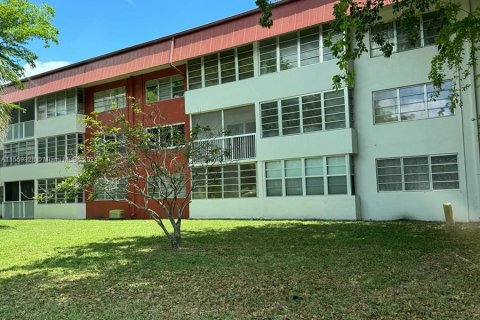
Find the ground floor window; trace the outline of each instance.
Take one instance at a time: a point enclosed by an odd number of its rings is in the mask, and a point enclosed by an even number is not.
[[[123,200],[127,199],[127,181],[124,177],[119,179],[113,179],[111,180],[103,179],[96,184],[94,190],[96,196],[95,200]]]
[[[255,162],[249,164],[236,164],[206,168],[192,168],[193,187],[192,192],[192,199],[198,199],[234,198],[257,197],[256,166]]]
[[[378,191],[416,191],[435,190],[460,189],[459,180],[458,160],[456,154],[451,155],[437,155],[408,157],[381,159],[377,159],[376,163]]]
[[[283,196],[331,195],[349,194],[349,179],[348,164],[350,160],[348,155],[343,155],[339,156],[306,158],[271,161],[265,163],[266,191],[266,197]]]
[[[38,193],[40,196],[38,202],[40,204],[49,204],[72,203],[84,203],[84,197],[83,192],[76,195],[77,196],[72,196],[68,194],[64,191],[60,191],[56,190],[57,185],[59,185],[65,178],[54,178],[50,179],[38,179]]]

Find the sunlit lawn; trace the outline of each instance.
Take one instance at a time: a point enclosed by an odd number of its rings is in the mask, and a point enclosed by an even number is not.
[[[462,225],[448,231],[444,225],[406,222],[374,223],[211,221],[186,221],[184,225],[184,244],[180,252],[173,252],[153,221],[0,221],[0,319],[300,319],[472,319],[480,316],[480,224]]]

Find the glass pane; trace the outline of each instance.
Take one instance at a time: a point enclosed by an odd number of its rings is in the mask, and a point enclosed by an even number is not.
[[[235,51],[234,49],[223,52],[220,53],[220,57],[221,77],[221,83],[225,83],[232,82],[236,80],[235,58]]]
[[[262,131],[262,136],[267,137],[278,136],[279,134],[278,111],[278,107],[277,102],[270,102],[261,104],[261,109]]]
[[[297,47],[298,43],[297,37],[297,33],[292,33],[286,35],[280,36],[279,40],[280,60],[280,70],[285,70],[297,67],[298,65],[298,51]]]
[[[302,175],[302,162],[299,158],[299,160],[287,160],[284,162],[285,166],[285,177],[301,177]]]
[[[266,177],[267,179],[274,178],[281,178],[282,176],[282,170],[281,161],[276,161],[274,162],[268,162],[264,165],[266,165]]]
[[[299,102],[299,98],[294,98],[281,101],[282,115],[282,131],[284,135],[300,133],[300,119]]]
[[[306,96],[302,97],[302,105],[303,127],[303,132],[309,132],[318,131],[322,130],[322,119],[321,98],[321,94],[313,94],[315,95]]]
[[[324,179],[323,177],[320,177],[316,178],[306,178],[306,194],[309,195],[323,195],[324,193]]]
[[[289,178],[291,179],[285,179],[286,189],[286,195],[289,196],[299,196],[303,195],[302,183],[302,179],[301,178],[297,178],[293,179]]]
[[[239,67],[238,74],[239,80],[250,78],[254,76],[254,68],[253,49],[253,45],[246,45],[248,46],[241,47],[237,49],[238,61],[238,69]]]
[[[328,177],[327,181],[328,183],[328,193],[331,195],[343,194],[347,194],[347,180],[346,176],[337,176],[333,177]]]
[[[205,81],[205,85],[206,87],[216,85],[220,84],[219,83],[219,76],[218,63],[219,63],[217,54],[211,54],[213,55],[205,56],[204,59],[204,65]]]
[[[281,196],[283,195],[282,188],[282,180],[280,179],[277,179],[273,180],[267,180],[266,183],[266,190],[267,196]]]
[[[321,158],[312,158],[310,159],[306,159],[305,162],[305,175],[308,176],[322,176],[323,174],[323,159]]]
[[[346,160],[344,156],[339,156],[341,157],[328,157],[327,160],[327,171],[328,175],[341,175],[346,174]]]
[[[320,41],[319,28],[315,27],[310,29],[300,31],[300,54],[301,66],[304,66],[320,62],[319,61],[320,47]]]
[[[277,51],[276,38],[260,41],[259,47],[260,55],[260,75],[271,73],[277,71]]]
[[[202,68],[201,59],[199,58],[188,61],[188,80],[189,88],[190,90],[197,89],[202,87]]]

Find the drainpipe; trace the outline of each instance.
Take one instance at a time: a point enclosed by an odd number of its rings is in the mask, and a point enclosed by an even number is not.
[[[169,59],[169,64],[173,69],[177,71],[178,74],[182,75],[185,80],[185,74],[175,66],[174,67],[173,60],[173,56],[175,44],[175,39],[173,36],[171,39],[171,43]]]

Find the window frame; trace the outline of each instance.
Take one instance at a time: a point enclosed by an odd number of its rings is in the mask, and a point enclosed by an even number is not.
[[[85,137],[84,133],[69,133],[69,134],[37,138],[37,147],[36,145],[37,153],[37,163],[52,163],[72,160],[81,153],[80,150],[80,141],[85,142]],[[58,137],[65,137],[63,150],[64,148],[63,156],[58,157],[58,150],[59,152],[58,143]],[[50,158],[49,153],[49,139],[56,139],[54,144],[55,148],[55,157]],[[75,153],[72,157],[69,151],[69,145],[71,148],[71,144],[68,143],[71,141],[72,136],[75,136]],[[41,145],[43,145],[45,149],[41,150]]]
[[[335,130],[339,130],[351,128],[351,122],[350,111],[351,107],[350,102],[350,91],[345,87],[338,90],[330,90],[300,95],[301,96],[286,97],[279,99],[264,101],[259,102],[260,114],[260,120],[261,138],[269,138],[311,133]],[[327,128],[327,124],[331,122],[326,122],[325,105],[325,94],[332,93],[332,92],[343,91],[344,122],[345,126],[337,128]],[[283,121],[282,101],[289,100],[292,99],[298,99],[299,103],[299,132],[296,133],[284,134]],[[322,128],[318,130],[313,130],[309,131],[304,129],[307,126],[312,126],[312,124],[305,125],[304,106],[310,102],[304,102],[303,99],[307,97],[315,96],[316,95],[320,95],[321,125]],[[277,135],[264,136],[262,109],[262,105],[268,104],[272,104],[274,103],[278,104],[276,108],[271,108],[271,110],[276,110],[277,123]],[[267,117],[275,117],[275,115],[271,115]],[[268,124],[276,123],[274,121]],[[273,132],[274,129],[268,130]],[[332,108],[330,106],[326,108]]]
[[[120,86],[94,92],[93,95],[93,108],[94,112],[99,113],[105,112],[107,111],[114,110],[113,104],[119,99],[121,99],[122,103],[121,105],[116,105],[115,109],[122,109],[127,107],[127,94],[125,84]],[[101,99],[103,103],[102,108],[96,107],[96,95],[101,95]],[[115,94],[119,90],[123,91],[123,93],[119,93]],[[107,109],[107,105],[109,105],[108,107]]]
[[[373,53],[374,49],[378,49],[380,47],[375,47],[373,50],[372,44],[374,44],[373,38],[374,28],[380,26],[386,25],[388,24],[392,24],[393,38],[393,47],[392,54],[397,53],[404,52],[416,49],[423,48],[436,45],[433,43],[425,44],[424,16],[435,13],[441,16],[441,13],[437,11],[432,12],[424,13],[419,17],[419,38],[418,40],[420,43],[418,47],[416,45],[410,48],[404,50],[398,51],[398,31],[400,27],[397,25],[399,20],[394,20],[386,22],[379,24],[373,28],[370,29],[369,34],[369,50],[371,58],[382,57],[385,55],[379,49],[379,53],[374,55]]]
[[[54,192],[54,189],[50,191],[53,192],[53,201],[50,199],[48,199],[49,195],[49,182],[53,180],[55,187],[67,178],[49,178],[47,179],[37,179],[36,181],[37,185],[38,193],[44,195],[46,194],[46,198],[42,200],[37,200],[38,205],[53,204],[78,204],[85,203],[85,199],[84,192],[82,192],[76,195],[74,201],[68,201],[67,196],[67,192],[65,191],[62,193],[64,197],[58,197],[58,192]],[[41,183],[45,185],[45,192],[40,192],[40,187]],[[60,201],[57,199],[63,199]]]
[[[148,80],[144,82],[145,100],[145,104],[149,104],[148,105],[163,101],[184,97],[185,89],[185,80],[182,75],[173,75],[165,77]],[[168,79],[169,84],[169,88],[170,94],[168,98],[160,98],[160,81]],[[156,89],[156,98],[153,102],[148,100],[148,92],[149,92],[147,88],[152,87],[147,85],[149,83],[155,83]],[[182,84],[182,88],[181,95],[175,96],[174,83],[181,80]]]
[[[187,82],[186,87],[188,91],[193,90],[205,88],[209,87],[243,80],[255,77],[255,51],[253,43],[229,49],[206,55],[193,59],[188,60],[187,65],[187,75],[186,80]],[[222,55],[234,49],[235,73],[235,80],[231,81],[222,81]],[[205,57],[212,57],[216,56],[217,73],[217,83],[208,85],[208,87],[206,83],[205,64]],[[190,73],[191,69],[190,65],[196,66],[200,65],[200,83],[198,87],[191,88]],[[240,72],[240,60],[245,61],[250,59],[240,59],[239,55],[251,52],[251,62],[252,63],[245,64],[251,66],[251,71],[245,72]],[[251,75],[246,77],[241,76],[246,73],[249,74],[251,73]],[[251,48],[251,50],[242,51],[242,50],[247,48]]]
[[[429,95],[428,86],[433,85],[432,82],[425,82],[423,83],[415,84],[392,88],[372,91],[372,109],[373,125],[381,125],[393,123],[399,123],[413,121],[433,119],[438,119],[450,117],[455,116],[455,110],[449,112],[449,114],[441,116],[430,116],[429,110],[434,110],[441,108],[429,108],[429,103],[441,100],[448,100],[448,96],[446,99],[438,99],[438,97],[433,100]],[[402,107],[400,91],[403,89],[418,87],[422,86],[423,92],[423,99],[424,109],[421,110],[425,112],[425,117],[421,118],[413,119],[402,119]],[[375,93],[389,92],[387,91],[395,92],[395,98],[391,98],[392,100],[395,99],[396,103],[395,106],[396,114],[395,112],[396,120],[389,121],[377,122],[376,118],[377,118],[376,112],[378,109],[387,108],[387,107],[376,108],[375,105]],[[442,85],[442,87],[446,84],[453,87],[453,80],[447,78]],[[444,107],[450,110],[449,103],[451,103],[447,101],[447,105]],[[452,89],[445,89],[440,92],[448,92]]]
[[[353,177],[352,164],[353,162],[349,154],[343,155],[333,155],[314,157],[299,158],[265,161],[263,166],[265,183],[264,184],[264,194],[266,198],[291,197],[305,197],[328,196],[349,196],[353,195],[353,183],[351,177]],[[286,168],[285,163],[288,161],[301,160],[301,167],[302,195],[287,195],[287,191],[286,180],[290,178],[286,174]],[[329,193],[329,177],[337,177],[340,176],[345,177],[347,193],[341,194]],[[336,158],[340,158],[344,156],[345,162],[345,174],[328,174],[328,159]],[[306,182],[308,178],[323,178],[323,194],[308,194],[307,189],[308,187]],[[307,160],[319,160],[320,158],[322,162],[322,175],[307,175]],[[281,180],[282,188],[282,195],[268,195],[267,181]],[[267,167],[268,163],[280,163],[281,173],[281,177],[267,178]]]
[[[170,132],[169,136],[171,141],[169,146],[163,146],[160,148],[172,149],[186,145],[183,143],[179,144],[174,144],[174,142],[172,138],[174,134],[174,128],[177,127],[182,127],[183,125],[183,134],[184,142],[186,141],[186,126],[184,122],[180,122],[178,123],[169,124],[154,126],[146,128],[147,133],[154,135],[155,134],[150,131],[157,130],[162,130],[160,129],[170,128]],[[156,145],[161,145],[162,141],[161,140],[162,136],[159,131],[156,135],[155,144]]]
[[[376,183],[377,193],[407,192],[421,192],[444,191],[458,191],[462,190],[461,183],[461,178],[460,174],[461,170],[459,158],[458,153],[444,153],[446,154],[423,155],[419,155],[399,157],[377,158],[375,159],[375,163]],[[428,165],[429,187],[428,189],[408,190],[405,187],[405,180],[404,159],[424,158],[424,157],[428,158]],[[400,160],[401,176],[401,182],[402,190],[380,190],[379,176],[378,169],[378,163],[383,160]],[[432,168],[432,158],[443,157],[448,157],[451,156],[455,156],[456,160],[457,172],[441,172],[433,173]],[[433,185],[434,184],[433,177],[434,174],[443,174],[454,173],[458,174],[458,180],[442,181],[436,181],[439,182],[454,182],[458,183],[458,188],[435,189]],[[447,165],[451,165],[455,163],[447,163]]]
[[[192,200],[203,200],[226,199],[239,199],[258,198],[258,167],[256,162],[244,162],[238,163],[227,164],[223,166],[215,166],[206,168],[192,167],[192,170],[200,170],[204,171],[197,174],[203,177],[197,179],[203,183],[201,185],[197,185],[192,180],[191,191],[191,196]],[[231,167],[235,165],[237,174],[236,178],[237,182],[235,185],[238,186],[238,197],[225,197],[225,193],[231,193],[233,192],[225,189],[226,185],[230,186],[233,184],[224,184],[225,179],[232,179],[232,177],[225,178],[224,171],[224,167]],[[215,185],[209,185],[209,180],[211,180],[209,174],[217,174],[214,172],[210,173],[209,169],[220,169],[218,175],[215,179],[218,180]],[[244,178],[251,178],[254,176],[242,176],[242,172],[247,172],[249,171],[255,172],[255,184],[244,182]],[[216,187],[220,187],[220,191],[210,191],[209,186]],[[220,197],[209,197],[210,193],[220,194]],[[242,167],[250,166],[254,165],[254,168],[246,169],[242,169]],[[248,188],[254,186],[255,195],[251,195],[252,189]],[[199,192],[194,189],[201,188]]]
[[[37,97],[35,99],[36,120],[39,121],[74,114],[82,114],[84,111],[83,99],[84,95],[83,90],[79,88],[74,88],[72,89],[68,89]],[[49,97],[54,97],[53,106],[53,115],[49,116],[48,109]],[[63,93],[63,100],[64,104],[60,106],[58,96]],[[59,108],[63,108],[64,114],[59,113]],[[73,110],[71,102],[69,105],[69,99],[73,99]],[[43,109],[43,105],[46,108],[41,113],[40,109]],[[44,104],[40,101],[45,101]],[[40,115],[44,114],[44,116]]]

